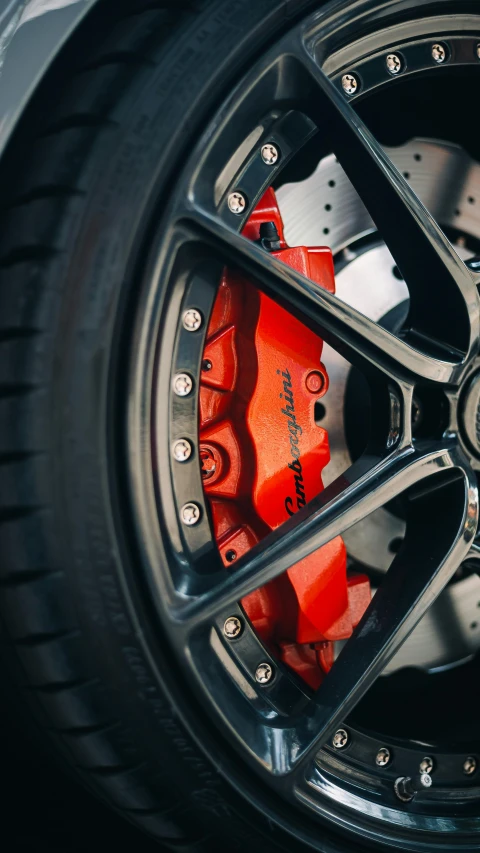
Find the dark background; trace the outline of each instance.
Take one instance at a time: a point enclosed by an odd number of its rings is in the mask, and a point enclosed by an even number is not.
[[[129,850],[138,853],[161,853],[164,849],[105,807],[61,770],[53,756],[33,739],[29,728],[9,704],[5,691],[0,697],[0,726],[1,736],[0,765],[2,800],[2,816],[0,836],[0,846],[9,853],[25,852],[76,853]]]

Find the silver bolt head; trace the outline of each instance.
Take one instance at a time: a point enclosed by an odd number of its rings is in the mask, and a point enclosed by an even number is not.
[[[270,664],[265,662],[260,664],[257,668],[255,673],[255,677],[256,681],[260,684],[264,684],[268,683],[272,680],[274,672],[273,673],[273,668]]]
[[[476,49],[476,54],[479,59],[480,59],[480,44],[477,44]]]
[[[224,632],[225,636],[229,639],[233,639],[239,636],[242,632],[243,628],[241,620],[236,616],[231,616],[226,619],[224,626]]]
[[[202,315],[198,310],[194,309],[188,309],[183,316],[183,326],[187,331],[192,332],[197,330],[201,327],[202,323]]]
[[[277,148],[272,143],[267,143],[262,146],[261,151],[261,156],[264,163],[269,166],[274,165],[278,161],[279,157],[279,152]]]
[[[234,191],[229,194],[228,199],[228,206],[230,211],[235,214],[239,215],[243,213],[246,207],[247,202],[245,196],[241,193],[237,191]]]
[[[342,749],[348,744],[349,738],[348,732],[344,729],[338,729],[335,733],[332,739],[332,744],[335,749]]]
[[[467,775],[472,775],[476,771],[477,767],[477,760],[472,756],[470,756],[465,759],[463,766],[463,772]]]
[[[419,781],[422,787],[426,788],[430,788],[432,785],[432,780],[431,776],[427,773],[421,772],[423,773],[420,773]]]
[[[173,445],[172,451],[174,456],[175,460],[179,462],[183,462],[187,461],[190,457],[192,453],[192,446],[190,442],[186,439],[178,439]]]
[[[447,56],[446,49],[442,44],[437,43],[432,46],[431,53],[432,57],[436,63],[441,64],[446,60]]]
[[[191,502],[186,504],[182,508],[181,513],[181,517],[184,524],[188,526],[193,526],[199,522],[201,515],[201,509],[196,503]]]
[[[359,83],[357,78],[351,73],[347,73],[342,76],[342,86],[346,94],[350,95],[354,95],[357,91],[359,87]]]
[[[387,748],[381,748],[378,752],[376,756],[376,764],[381,767],[388,765],[391,759],[391,751]]]
[[[434,767],[434,761],[432,757],[427,756],[422,759],[419,765],[419,770],[420,774],[432,774]]]
[[[193,380],[188,374],[184,373],[179,373],[174,377],[173,384],[173,388],[176,395],[182,397],[188,396],[191,392],[193,388]]]
[[[403,63],[401,57],[397,54],[387,54],[386,61],[386,65],[390,73],[397,74],[401,72],[403,67]]]

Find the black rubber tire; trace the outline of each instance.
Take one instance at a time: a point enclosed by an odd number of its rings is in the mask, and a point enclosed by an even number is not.
[[[136,585],[135,564],[122,533],[111,469],[114,455],[104,424],[110,384],[110,355],[115,346],[118,318],[132,285],[131,260],[138,252],[153,198],[168,194],[187,142],[247,63],[297,15],[320,4],[295,0],[200,0],[194,3],[122,0],[88,21],[62,58],[61,71],[47,79],[21,126],[4,165],[0,249],[0,606],[4,649],[25,703],[90,789],[158,839],[177,851],[253,850],[276,851],[311,849],[310,845],[292,837],[272,815],[281,810],[247,777],[242,781],[260,807],[251,806],[219,772],[230,766],[228,746],[218,742],[174,668],[167,645],[159,643],[143,596]],[[317,824],[317,850],[340,850],[344,846],[330,841]]]

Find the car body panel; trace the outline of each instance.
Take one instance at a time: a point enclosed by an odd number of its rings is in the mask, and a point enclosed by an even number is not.
[[[43,76],[63,45],[88,12],[100,0],[4,0],[0,5],[0,155],[2,154],[25,107]]]

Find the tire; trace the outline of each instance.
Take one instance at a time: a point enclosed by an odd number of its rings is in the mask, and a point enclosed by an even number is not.
[[[101,18],[88,20],[60,66],[37,96],[10,149],[3,175],[9,193],[3,196],[0,299],[0,600],[5,659],[20,689],[20,702],[88,788],[168,848],[191,853],[221,849],[292,850],[290,836],[244,802],[219,772],[226,754],[207,726],[193,738],[188,720],[200,710],[173,667],[168,647],[157,644],[141,591],[124,579],[135,575],[135,561],[113,523],[119,506],[110,481],[114,449],[105,431],[111,355],[116,346],[117,321],[132,288],[130,263],[143,241],[153,187],[158,198],[166,194],[182,157],[186,126],[192,133],[244,65],[297,14],[310,4],[270,0],[180,3],[135,1],[109,6]]]

